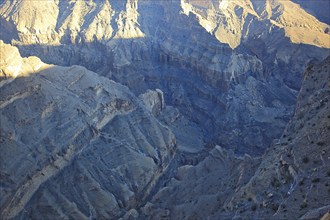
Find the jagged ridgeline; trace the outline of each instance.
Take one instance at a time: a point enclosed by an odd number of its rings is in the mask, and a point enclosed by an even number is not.
[[[2,219],[241,219],[310,219],[327,218],[330,200],[329,74],[330,37],[329,0],[319,0],[317,4],[312,1],[250,0],[85,0],[7,0],[0,3],[0,117],[1,174],[0,214]]]

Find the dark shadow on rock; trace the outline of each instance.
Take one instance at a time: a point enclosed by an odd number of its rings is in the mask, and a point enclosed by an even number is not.
[[[51,66],[43,66],[42,70],[13,79],[2,79],[0,98],[0,114],[1,130],[0,134],[1,148],[1,186],[3,190],[1,201],[1,215],[5,220],[14,217],[24,218],[28,217],[51,219],[64,211],[71,218],[80,219],[89,217],[91,210],[101,218],[119,218],[127,208],[141,202],[145,196],[171,161],[176,149],[175,138],[169,129],[163,126],[147,111],[136,97],[126,87],[97,75],[80,66],[62,67]]]
[[[165,102],[179,109],[184,116],[203,130],[205,143],[212,144],[219,144],[230,149],[234,149],[236,153],[241,154],[248,153],[252,155],[261,155],[265,149],[274,139],[280,135],[290,117],[296,97],[283,87],[279,80],[270,76],[267,84],[263,79],[259,79],[251,72],[241,84],[228,84],[224,80],[226,86],[216,85],[211,85],[207,79],[200,77],[204,73],[202,64],[197,67],[185,59],[178,60],[176,55],[172,58],[168,51],[164,51],[159,47],[147,49],[137,49],[133,55],[139,59],[132,58],[131,64],[119,67],[114,64],[116,53],[108,47],[98,42],[76,45],[62,45],[58,46],[40,45],[17,45],[23,56],[36,55],[47,63],[53,63],[64,66],[81,65],[113,80],[127,86],[137,95],[143,93],[148,89],[160,89],[164,92]],[[273,101],[278,99],[285,107],[287,111],[277,114],[275,118],[268,121],[256,121],[251,114],[246,113],[246,102],[253,97],[235,97],[237,92],[242,93],[247,92],[244,81],[251,76],[252,82],[257,84],[258,93],[263,97],[263,105],[275,109]],[[117,45],[116,49],[127,51],[138,46],[147,39],[136,39],[126,40],[122,39],[112,43]]]
[[[210,145],[216,143],[227,148],[233,149],[238,153],[262,154],[274,139],[278,138],[292,114],[297,92],[300,86],[303,75],[304,66],[313,59],[322,59],[329,50],[307,45],[295,45],[279,33],[283,37],[281,47],[278,46],[278,39],[272,39],[273,45],[267,45],[258,38],[247,39],[237,48],[233,51],[227,44],[221,44],[218,40],[199,25],[197,17],[191,14],[187,16],[180,14],[180,6],[179,1],[170,1],[166,3],[175,17],[176,21],[186,24],[184,27],[173,25],[164,8],[157,4],[147,4],[139,3],[140,17],[140,28],[146,37],[131,39],[112,39],[105,42],[83,42],[83,33],[78,33],[80,43],[68,44],[70,37],[65,35],[60,46],[35,44],[31,45],[17,45],[22,55],[27,56],[35,55],[45,62],[65,66],[80,65],[101,75],[127,86],[137,95],[144,93],[147,89],[161,89],[164,93],[166,103],[179,109],[182,114],[202,128],[204,132],[204,141]],[[277,59],[277,52],[284,48],[290,52],[290,59]],[[113,5],[119,10],[123,8],[123,2]],[[236,63],[230,63],[234,58],[244,57]],[[244,60],[251,67],[244,70]],[[7,27],[8,33],[16,32]],[[273,51],[268,53],[269,46],[273,47]],[[3,39],[9,40],[8,36],[2,35]],[[235,66],[239,67],[240,73],[235,70]],[[11,39],[19,38],[16,36]]]

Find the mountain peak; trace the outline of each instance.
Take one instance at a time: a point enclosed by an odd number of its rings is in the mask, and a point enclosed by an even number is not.
[[[330,68],[329,59],[322,62],[329,54],[329,26],[317,20],[322,13],[312,13],[317,7],[308,8],[299,0],[108,0],[7,0],[0,3],[0,180],[0,213],[3,219],[93,219],[260,219],[319,219],[329,210],[330,145],[329,140],[329,86]],[[319,11],[328,11],[326,6]]]
[[[289,1],[267,0],[223,1],[197,1],[181,0],[182,11],[187,15],[191,13],[197,16],[199,22],[205,29],[216,37],[220,42],[229,44],[231,48],[235,48],[239,46],[244,38],[252,37],[256,34],[267,35],[272,32],[276,33],[283,30],[286,36],[290,39],[292,43],[314,45],[319,47],[330,48],[330,36],[326,31],[330,26],[320,22],[314,17],[302,9],[299,5]]]

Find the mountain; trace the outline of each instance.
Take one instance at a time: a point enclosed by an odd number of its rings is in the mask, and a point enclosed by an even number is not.
[[[45,62],[64,66],[83,65],[88,69],[128,86],[138,97],[148,89],[161,89],[164,93],[165,101],[179,110],[179,113],[202,129],[204,144],[218,143],[239,153],[261,154],[274,138],[278,138],[292,114],[297,92],[300,86],[303,71],[307,64],[316,60],[323,60],[329,53],[329,39],[328,26],[304,11],[299,5],[289,1],[219,1],[110,1],[106,0],[88,1],[58,1],[48,0],[41,3],[37,1],[12,0],[3,2],[0,9],[2,33],[1,37],[7,44],[11,42],[18,47],[23,56],[38,56]]]
[[[231,207],[238,207],[238,211],[246,209],[242,205],[246,194],[252,198],[252,205],[260,206],[261,210],[258,211],[258,215],[272,215],[274,219],[320,219],[330,208],[330,190],[329,186],[330,182],[330,152],[329,154],[330,138],[330,117],[329,113],[330,105],[329,101],[330,89],[330,56],[327,59],[316,65],[309,66],[305,72],[302,86],[299,93],[294,115],[288,124],[283,134],[279,140],[275,142],[269,150],[264,156],[261,164],[254,176],[247,185],[240,190],[231,202]],[[274,213],[267,213],[268,209],[273,209]]]
[[[328,24],[330,23],[330,16],[328,12],[330,9],[330,2],[326,0],[311,1],[305,0],[294,0],[292,1],[298,3],[301,7],[309,13],[313,15],[321,21]]]
[[[3,219],[15,217],[20,213],[21,218],[42,218],[51,219],[55,217],[87,219],[91,215],[101,218],[112,218],[121,216],[126,207],[134,206],[136,202],[142,200],[169,164],[175,152],[175,138],[170,130],[159,123],[140,101],[125,87],[78,66],[64,67],[45,64],[35,57],[21,58],[17,48],[1,42],[1,77],[6,79],[1,81],[1,99],[0,104],[1,126],[1,215]]]
[[[181,2],[184,13],[188,15],[191,13],[197,16],[199,22],[206,30],[217,38],[220,42],[229,44],[233,48],[235,48],[245,41],[248,45],[250,38],[261,38],[265,41],[270,32],[271,35],[284,34],[286,38],[289,38],[292,43],[299,44],[299,43],[312,45],[329,48],[328,34],[324,32],[328,27],[328,24],[321,23],[314,17],[309,14],[298,5],[291,1],[248,0],[238,1],[210,1],[189,0]],[[273,42],[272,46],[276,46],[276,42]]]
[[[155,28],[152,21],[143,18],[156,12],[158,16],[154,19],[169,20],[178,22],[178,19],[169,15],[180,12],[188,16],[194,15],[201,26],[208,32],[213,35],[222,43],[226,43],[232,48],[239,46],[244,39],[255,37],[265,38],[266,32],[272,33],[281,32],[294,43],[308,44],[326,48],[330,47],[325,31],[328,27],[329,21],[322,23],[303,9],[299,5],[312,5],[311,1],[295,1],[300,4],[296,4],[292,1],[249,0],[237,1],[212,0],[204,1],[196,0],[168,1],[160,1],[156,2],[132,0],[119,2],[106,0],[86,1],[75,0],[70,2],[63,2],[52,0],[40,2],[35,1],[13,0],[3,2],[1,8],[2,25],[10,29],[12,33],[1,33],[8,36],[6,40],[11,40],[14,35],[21,43],[38,43],[43,44],[50,43],[54,44],[71,42],[71,43],[99,41],[107,41],[111,39],[120,39],[149,37]],[[320,0],[320,6],[325,5],[324,1]],[[327,12],[325,7],[318,12]]]
[[[212,219],[259,218],[287,219],[296,218],[308,219],[325,213],[329,202],[325,193],[329,178],[323,172],[329,168],[329,160],[325,156],[330,145],[326,130],[327,123],[328,60],[324,61],[330,54],[330,39],[327,1],[321,0],[319,5],[310,1],[252,0],[233,1],[227,0],[83,0],[61,1],[7,0],[0,3],[1,70],[0,74],[1,120],[1,162],[1,213],[5,219],[47,218],[100,219],[118,218],[129,219],[199,219],[207,216]]]
[[[218,146],[211,150],[197,165],[192,163],[179,167],[172,178],[166,184],[141,210],[145,217],[151,219],[159,219],[165,216],[170,219],[308,219],[319,219],[330,210],[330,150],[329,146],[330,135],[329,131],[330,127],[329,113],[330,105],[329,99],[330,91],[330,56],[319,64],[311,66],[306,70],[302,87],[299,93],[294,115],[280,138],[274,142],[262,158],[252,158],[248,156],[238,157]]]

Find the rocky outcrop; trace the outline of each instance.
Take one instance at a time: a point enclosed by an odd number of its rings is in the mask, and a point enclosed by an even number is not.
[[[37,57],[33,57],[23,58],[21,57],[17,48],[10,45],[6,44],[1,40],[0,41],[0,56],[1,58],[0,63],[1,67],[0,78],[2,82],[0,82],[2,84],[13,79],[17,77],[27,77],[31,74],[39,71],[45,68],[49,67],[50,66],[45,64]]]
[[[230,210],[237,212],[244,213],[244,216],[268,216],[276,219],[299,218],[304,219],[308,216],[313,216],[320,219],[328,210],[329,198],[329,171],[330,165],[329,142],[329,111],[330,105],[329,101],[330,89],[329,85],[330,75],[330,58],[327,59],[318,65],[311,66],[306,70],[303,84],[299,94],[294,117],[291,120],[287,126],[281,138],[275,142],[268,152],[264,156],[261,164],[254,176],[247,185],[242,188],[232,200],[229,204]],[[249,195],[252,199],[250,205],[247,207],[246,199]],[[256,210],[249,210],[249,207],[256,207]]]
[[[139,210],[141,217],[152,219],[166,218],[173,219],[190,219],[194,218],[225,219],[239,219],[243,218],[254,219],[327,219],[329,215],[329,185],[330,175],[329,130],[330,126],[329,122],[330,72],[330,57],[318,65],[310,66],[306,71],[303,84],[299,94],[294,116],[291,120],[280,139],[274,141],[272,146],[262,158],[252,158],[248,156],[238,157],[231,152],[217,146],[212,149],[201,159],[184,160],[173,173],[173,175],[151,200]]]
[[[1,42],[1,72],[2,76],[0,101],[1,131],[1,215],[3,219],[28,217],[36,219],[52,218],[59,216],[66,218],[111,218],[123,216],[125,209],[137,207],[148,194],[170,162],[175,152],[175,138],[169,129],[159,123],[139,100],[125,87],[78,66],[68,68],[45,64],[33,57],[21,58],[16,48]]]
[[[221,43],[227,43],[230,47],[235,48],[239,46],[242,40],[250,38],[254,35],[258,35],[262,38],[268,31],[274,34],[280,30],[283,30],[286,36],[294,43],[312,44],[316,46],[329,48],[330,46],[328,39],[329,37],[325,30],[330,27],[327,24],[321,23],[315,18],[309,14],[296,4],[291,1],[271,1],[267,0],[235,1],[218,0],[216,1],[204,1],[184,0],[180,2],[184,13],[188,15],[191,13],[196,15],[200,24],[211,34],[213,34]]]
[[[49,63],[67,66],[81,65],[102,75],[128,86],[137,96],[149,89],[162,89],[167,104],[177,108],[185,118],[192,121],[202,129],[204,134],[204,142],[214,142],[240,153],[261,154],[274,138],[278,138],[292,114],[297,91],[300,87],[303,70],[310,61],[324,59],[329,53],[329,35],[326,31],[327,25],[320,22],[291,1],[113,1],[103,0],[101,1],[73,1],[69,2],[45,1],[44,6],[52,22],[56,16],[56,22],[45,23],[42,10],[36,2],[30,3],[23,1],[6,1],[0,6],[1,24],[5,31],[1,33],[1,38],[8,42],[12,41],[24,56],[34,55]]]
[[[171,219],[191,219],[193,218],[200,219],[204,218],[219,219],[219,213],[233,194],[247,183],[260,163],[260,159],[254,159],[248,156],[242,157],[235,157],[233,152],[229,152],[219,146],[215,146],[207,155],[207,156],[200,161],[196,158],[189,163],[189,160],[183,161],[187,163],[181,165],[175,172],[173,177],[167,181],[163,188],[158,191],[146,205],[139,210],[143,218],[152,219],[168,218]],[[229,216],[224,217],[226,220]]]
[[[143,102],[149,111],[153,113],[156,116],[160,114],[160,113],[165,107],[164,95],[162,91],[158,89],[154,90],[156,91],[149,90],[139,96],[139,97]]]

